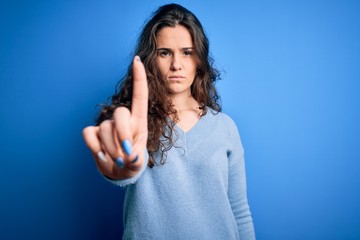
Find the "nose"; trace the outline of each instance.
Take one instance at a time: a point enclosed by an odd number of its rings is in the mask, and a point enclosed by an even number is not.
[[[171,70],[173,71],[177,71],[181,70],[182,66],[181,68],[181,60],[179,54],[174,54],[172,59],[171,66]]]

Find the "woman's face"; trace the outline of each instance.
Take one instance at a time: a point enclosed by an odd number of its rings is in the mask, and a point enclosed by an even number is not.
[[[196,72],[196,58],[192,38],[188,30],[183,25],[177,25],[174,27],[165,27],[158,32],[156,36],[157,53],[156,60],[157,67],[160,73],[160,77],[167,83],[172,95],[185,94],[191,95],[190,88],[195,78]]]

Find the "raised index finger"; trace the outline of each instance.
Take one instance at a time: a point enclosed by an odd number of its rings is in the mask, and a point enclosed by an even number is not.
[[[132,104],[131,113],[133,117],[140,118],[147,118],[148,104],[148,87],[146,74],[144,66],[140,59],[140,57],[136,56],[135,57],[133,63],[133,89]]]

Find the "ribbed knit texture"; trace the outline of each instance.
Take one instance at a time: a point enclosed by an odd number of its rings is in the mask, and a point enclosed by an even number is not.
[[[166,164],[156,166],[151,169],[146,167],[147,161],[144,161],[144,166],[138,175],[131,179],[110,181],[118,185],[127,187],[124,205],[124,232],[123,239],[137,239],[141,240],[152,239],[160,240],[181,239],[239,239],[244,240],[255,239],[252,219],[247,200],[244,158],[244,153],[236,125],[225,113],[214,114],[209,108],[208,113],[199,120],[194,127],[186,133],[176,126],[177,137],[175,137],[175,144],[168,153]]]

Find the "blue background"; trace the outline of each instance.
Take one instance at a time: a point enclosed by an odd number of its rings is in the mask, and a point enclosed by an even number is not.
[[[246,152],[248,195],[258,239],[360,239],[360,140],[360,59],[360,1],[277,1],[189,1],[179,2],[194,12],[202,22],[210,39],[212,54],[224,78],[218,84],[224,109],[237,122]],[[122,190],[104,181],[97,171],[91,156],[82,139],[81,132],[85,126],[93,124],[97,104],[103,102],[110,96],[132,57],[132,50],[141,27],[152,11],[168,1],[116,1],[0,1],[0,98],[1,102],[0,147],[1,164],[0,171],[1,196],[0,209],[0,239],[120,239],[122,231]]]

